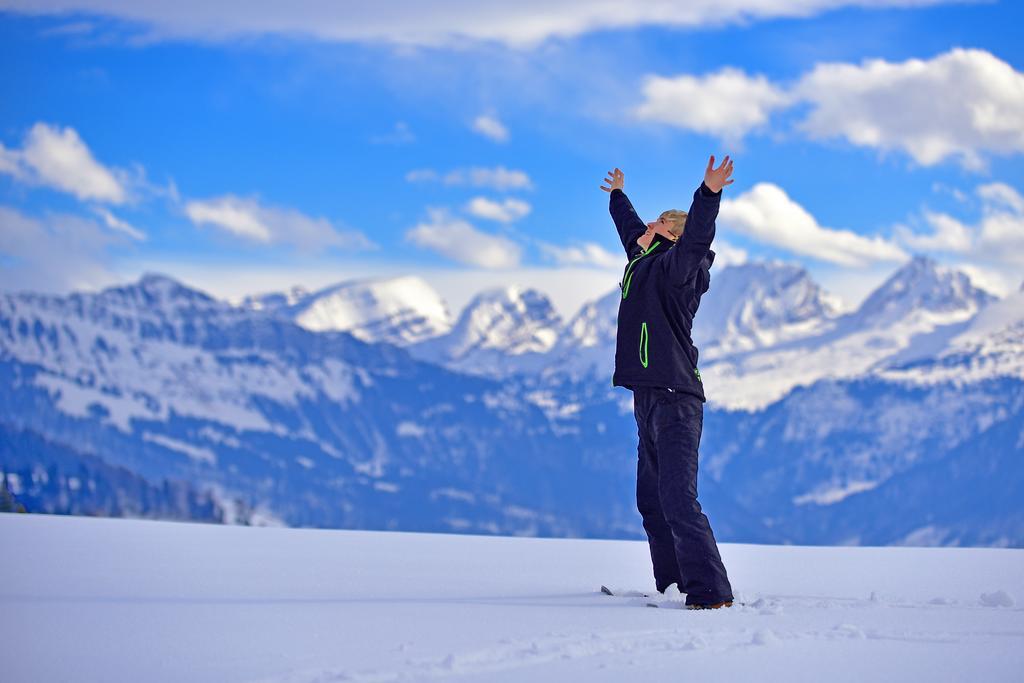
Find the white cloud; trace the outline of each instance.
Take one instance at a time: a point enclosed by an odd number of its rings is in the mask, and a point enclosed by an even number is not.
[[[789,106],[790,100],[786,93],[763,76],[749,76],[736,68],[725,67],[717,72],[702,76],[681,75],[673,77],[649,75],[644,78],[642,90],[645,100],[632,111],[637,119],[664,123],[689,130],[716,136],[734,144],[750,131],[766,123],[772,111]]]
[[[360,3],[357,13],[346,3],[300,0],[284,3],[208,2],[204,0],[180,0],[170,3],[159,0],[5,0],[6,10],[37,14],[66,14],[74,12],[115,16],[141,27],[142,38],[150,40],[181,38],[220,40],[258,35],[304,36],[326,41],[375,42],[421,46],[458,46],[470,41],[495,41],[517,47],[530,47],[550,38],[571,38],[591,31],[636,28],[649,25],[676,27],[717,27],[727,23],[747,24],[751,21],[785,17],[808,17],[840,7],[930,6],[963,0],[730,0],[661,0],[657,2],[596,2],[592,0],[522,0],[512,3],[489,0],[391,0],[385,3]]]
[[[406,122],[402,121],[397,121],[391,132],[384,134],[371,137],[369,141],[373,144],[385,144],[398,145],[409,144],[416,141],[416,137]]]
[[[937,181],[932,183],[932,191],[938,193],[947,194],[962,203],[967,201],[968,197],[962,190],[957,187],[949,186],[943,183]]]
[[[265,243],[271,242],[271,229],[259,218],[260,208],[253,200],[244,200],[229,196],[210,200],[188,202],[185,207],[186,214],[195,225],[210,224],[242,237]]]
[[[407,182],[432,182],[440,180],[440,175],[436,170],[427,168],[425,169],[416,169],[406,173],[405,178]]]
[[[496,116],[490,115],[480,115],[474,121],[472,126],[473,130],[499,143],[507,142],[510,136],[507,128]]]
[[[69,23],[56,26],[42,30],[39,35],[46,36],[70,36],[87,35],[93,33],[97,27],[95,23],[84,21],[75,21]]]
[[[981,217],[977,224],[970,225],[946,213],[923,210],[923,218],[932,231],[923,233],[915,232],[904,226],[897,226],[896,234],[900,241],[910,247],[921,250],[963,255],[971,258],[978,270],[984,269],[987,261],[991,273],[993,265],[1024,266],[1024,195],[1006,183],[994,182],[980,185],[974,190],[980,201]]]
[[[1003,213],[994,213],[984,217],[981,223],[981,232],[978,243],[982,251],[993,259],[1024,266],[1024,217],[1019,214]]]
[[[956,264],[956,268],[966,273],[974,285],[1000,297],[1008,295],[1016,289],[1020,281],[1020,271],[1008,272],[1004,269],[961,262]]]
[[[23,181],[27,180],[27,175],[26,170],[21,160],[20,153],[14,150],[9,150],[0,143],[0,173],[12,176],[16,179]]]
[[[496,190],[503,191],[515,189],[532,189],[532,182],[525,172],[507,169],[502,166],[498,166],[494,168],[483,168],[475,167],[467,169],[456,169],[445,176],[444,183],[452,185],[469,185],[477,187],[490,187]]]
[[[896,237],[903,244],[915,250],[951,258],[951,265],[966,272],[977,285],[1001,296],[1018,289],[1024,269],[1024,196],[1014,187],[1002,182],[993,182],[976,186],[973,195],[964,204],[964,208],[980,207],[980,215],[974,222],[925,208],[921,213],[921,221],[927,229],[915,232],[905,225],[898,225],[895,230]],[[912,217],[912,222],[918,222],[916,217]]]
[[[114,204],[122,204],[128,201],[127,172],[108,168],[97,161],[75,130],[69,127],[62,128],[39,122],[30,129],[26,136],[21,150],[9,149],[0,144],[0,172],[13,176],[17,180],[31,184],[47,186],[72,195],[81,200],[92,200]]]
[[[1012,187],[1003,183],[988,183],[978,187],[977,192],[982,201],[983,216],[979,228],[978,244],[983,253],[990,255],[992,259],[1015,265],[1024,266],[1024,197]]]
[[[543,257],[562,267],[580,266],[621,271],[627,262],[626,255],[619,250],[611,252],[598,244],[591,242],[586,242],[569,245],[559,245],[538,240],[537,244]],[[715,252],[715,267],[722,267],[726,265],[741,264],[748,260],[747,251],[736,247],[723,240],[716,238],[711,249]]]
[[[462,168],[455,169],[443,175],[433,169],[419,169],[411,171],[406,174],[406,180],[410,182],[435,182],[439,181],[450,186],[466,186],[490,188],[499,191],[524,190],[533,189],[532,181],[524,171],[508,169],[500,165],[493,168],[478,167]]]
[[[977,193],[985,202],[984,207],[986,211],[997,212],[1003,209],[1008,209],[1014,213],[1024,215],[1024,198],[1017,190],[1005,183],[995,182],[982,185],[977,188]]]
[[[982,153],[1007,154],[1024,152],[1024,74],[985,50],[957,48],[928,60],[912,59],[897,63],[878,59],[865,60],[861,65],[837,63],[819,64],[794,87],[793,95],[812,104],[812,110],[797,127],[812,138],[842,137],[855,145],[887,150],[902,149],[921,165],[930,167],[948,158],[957,158],[965,168],[977,170],[985,166]]]
[[[761,182],[734,199],[722,200],[718,223],[727,228],[747,235],[763,243],[773,245],[797,254],[848,267],[864,267],[876,261],[903,261],[909,257],[898,245],[880,237],[865,237],[849,230],[824,227],[804,208],[788,196],[782,188],[771,183]]]
[[[809,110],[796,124],[796,131],[812,139],[842,138],[854,145],[886,151],[901,150],[922,166],[931,166],[952,158],[971,171],[984,170],[986,156],[1024,153],[1024,74],[986,50],[956,48],[930,59],[910,59],[899,63],[873,58],[859,64],[822,62],[788,86],[728,66],[708,75],[645,76],[641,88],[645,100],[631,111],[637,121],[654,121],[718,137],[728,144],[738,144],[747,133],[766,127],[773,112],[806,103]]]
[[[495,269],[516,267],[520,262],[522,250],[519,245],[504,237],[486,234],[478,230],[467,221],[453,217],[445,209],[428,209],[431,221],[418,224],[406,233],[406,238],[418,246],[430,249],[457,262],[482,268]]]
[[[264,206],[255,198],[241,198],[230,194],[210,199],[188,201],[184,208],[186,214],[195,225],[210,225],[239,237],[264,244],[291,244],[306,252],[314,252],[330,247],[349,249],[368,249],[376,246],[364,235],[356,231],[340,232],[325,218],[313,218],[293,209],[287,208]]]
[[[626,261],[625,255],[620,253],[612,253],[595,243],[587,242],[570,246],[561,246],[549,243],[538,241],[538,245],[543,256],[553,261],[560,266],[591,266],[617,270],[622,268]]]
[[[42,218],[30,217],[11,207],[0,206],[0,254],[14,261],[0,268],[0,288],[7,290],[27,290],[60,293],[76,289],[94,289],[114,283],[118,278],[108,269],[108,247],[124,244],[125,236],[109,232],[90,220],[68,214],[48,214]]]
[[[894,233],[898,241],[912,249],[920,251],[941,251],[962,253],[970,250],[972,241],[971,230],[961,222],[946,214],[925,210],[923,214],[925,221],[934,230],[929,234],[923,234],[912,232],[907,226],[901,225],[896,226]]]
[[[102,218],[107,227],[122,232],[136,240],[143,241],[147,239],[147,235],[113,214],[109,209],[99,206],[94,206],[93,211]]]
[[[715,258],[713,266],[719,268],[729,265],[741,265],[745,263],[749,260],[748,252],[727,242],[716,237],[711,248],[715,253]]]
[[[466,212],[477,217],[504,223],[510,223],[520,219],[529,214],[532,208],[530,204],[518,199],[508,198],[501,202],[494,201],[483,197],[475,197],[466,206]]]

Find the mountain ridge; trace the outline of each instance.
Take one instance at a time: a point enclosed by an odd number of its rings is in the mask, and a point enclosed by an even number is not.
[[[152,482],[164,477],[194,483],[196,490],[216,491],[216,501],[235,500],[287,524],[532,535],[639,535],[630,485],[636,449],[630,392],[611,387],[599,363],[608,363],[604,335],[613,332],[618,293],[613,290],[563,326],[567,333],[544,353],[507,354],[501,347],[485,349],[496,365],[511,359],[592,361],[573,370],[551,366],[496,378],[418,360],[406,347],[362,341],[346,331],[311,331],[270,311],[231,307],[168,279],[147,278],[133,287],[70,295],[0,294],[0,413],[14,426],[81,447]],[[1024,543],[993,509],[977,513],[969,525],[942,530],[934,522],[933,502],[923,498],[906,502],[901,523],[852,517],[863,502],[940,486],[933,478],[963,471],[963,443],[984,443],[986,449],[1019,449],[1024,444],[1024,327],[1014,298],[989,304],[962,322],[937,326],[912,316],[894,328],[840,329],[836,344],[815,346],[818,338],[788,340],[765,349],[752,349],[701,366],[709,392],[702,443],[703,503],[715,511],[717,528],[726,538],[753,542],[843,542],[834,532],[864,526],[860,538],[880,544],[927,537],[943,543]],[[491,292],[480,305],[548,321],[550,308],[524,290]],[[991,482],[1017,481],[1018,458],[993,459]],[[921,358],[898,354],[923,349],[922,334],[934,342]],[[530,340],[518,317],[485,318],[516,326]],[[962,316],[971,299],[946,309]],[[827,318],[833,333],[844,315]],[[794,291],[810,291],[799,276]],[[722,369],[747,363],[731,376]]]

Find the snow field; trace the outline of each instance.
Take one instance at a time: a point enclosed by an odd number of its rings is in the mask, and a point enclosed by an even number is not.
[[[677,609],[681,595],[651,610],[643,597],[609,597],[598,592],[601,583],[621,590],[653,591],[647,547],[645,542],[517,538],[360,531],[239,527],[156,521],[0,514],[0,599],[5,617],[0,635],[6,680],[43,681],[451,681],[792,680],[1019,680],[1024,663],[1024,551],[1001,549],[804,547],[722,544],[721,551],[741,606],[701,613]]]

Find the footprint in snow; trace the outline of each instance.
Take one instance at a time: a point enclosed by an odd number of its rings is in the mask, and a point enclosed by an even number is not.
[[[1015,600],[1004,590],[997,590],[991,593],[982,593],[979,599],[981,604],[988,607],[1015,607]]]

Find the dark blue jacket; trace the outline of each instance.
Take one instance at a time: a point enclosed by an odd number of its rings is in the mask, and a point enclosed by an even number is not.
[[[711,265],[716,255],[710,249],[715,233],[715,223],[722,192],[713,193],[703,182],[694,194],[683,234],[676,243],[659,235],[655,236],[647,250],[642,250],[635,242],[648,228],[639,217],[624,192],[616,188],[611,192],[609,209],[629,259],[621,282],[613,385],[626,387],[647,386],[665,387],[693,394],[706,401],[697,363],[698,351],[691,339],[692,324],[702,296],[709,288]]]

